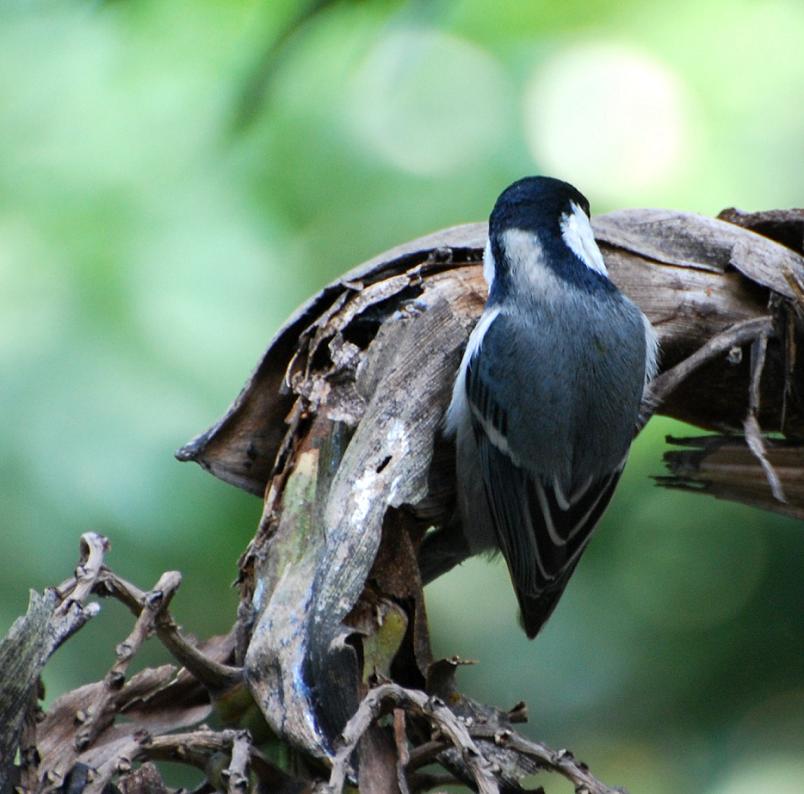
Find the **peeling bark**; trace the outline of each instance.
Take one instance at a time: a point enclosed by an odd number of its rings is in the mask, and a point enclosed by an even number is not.
[[[266,715],[283,714],[272,727],[317,757],[330,758],[334,739],[366,690],[360,652],[373,630],[355,633],[349,614],[361,611],[367,583],[397,564],[378,555],[384,522],[395,515],[395,534],[416,547],[426,526],[445,522],[453,510],[452,454],[438,432],[464,342],[483,306],[486,294],[480,266],[486,226],[476,224],[450,229],[395,250],[347,274],[303,306],[272,342],[245,391],[220,423],[179,452],[181,459],[194,459],[224,479],[255,491],[267,489],[266,508],[258,535],[242,561],[243,613],[256,628],[241,627],[251,685]],[[737,225],[691,214],[654,210],[631,210],[600,216],[593,224],[613,281],[643,309],[658,330],[663,367],[644,413],[658,412],[705,428],[740,432],[778,499],[782,488],[764,449],[760,428],[794,437],[804,434],[799,339],[802,333],[800,287],[804,282],[804,260],[798,252]],[[244,439],[265,437],[265,412],[290,416],[286,434],[275,450],[264,448],[266,460],[275,454],[276,465],[263,482],[267,468],[250,467],[249,482],[241,481],[250,459],[242,454]],[[347,442],[337,456],[322,461],[335,474],[300,511],[295,481],[322,469],[320,437],[337,428]],[[304,542],[304,562],[293,577],[299,592],[289,599],[283,548],[301,543],[314,516],[316,543]],[[413,648],[401,648],[410,679],[423,675],[429,662],[425,626]],[[409,622],[423,613],[422,602],[408,617]],[[289,705],[277,710],[277,691]],[[747,351],[762,349],[760,363]],[[283,389],[273,390],[280,371]]]
[[[357,781],[363,791],[412,791],[458,779],[486,791],[518,791],[522,778],[539,770],[565,775],[581,791],[610,791],[567,751],[555,751],[517,735],[512,727],[527,716],[522,703],[508,713],[463,697],[453,679],[461,660],[432,660],[417,552],[425,532],[454,516],[454,452],[439,432],[460,355],[486,298],[480,265],[486,225],[470,224],[431,235],[381,255],[328,286],[298,310],[272,341],[248,382],[223,419],[176,453],[265,500],[259,528],[240,561],[241,606],[231,634],[198,644],[183,635],[168,614],[169,600],[181,581],[173,572],[147,592],[113,574],[105,565],[106,540],[85,535],[76,575],[32,604],[0,646],[0,790],[10,782],[28,791],[55,790],[69,779],[72,791],[104,791],[114,780],[124,792],[165,790],[148,761],[179,760],[204,770],[209,786],[230,791],[267,790],[290,794]],[[601,216],[593,224],[612,278],[646,313],[660,334],[662,369],[642,410],[646,421],[654,411],[719,433],[718,437],[670,441],[686,448],[665,454],[672,475],[660,481],[804,518],[804,386],[801,357],[804,310],[804,210],[749,214],[727,210],[719,220],[660,210],[633,210]],[[90,595],[119,598],[135,615],[135,625],[105,679],[64,695],[36,719],[36,678],[53,650],[99,610]],[[160,638],[179,664],[144,670],[126,681],[127,665],[150,633]],[[182,731],[213,714],[236,729]],[[449,773],[435,778],[421,768],[434,760]]]

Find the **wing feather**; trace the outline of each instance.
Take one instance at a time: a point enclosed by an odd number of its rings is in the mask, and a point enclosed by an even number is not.
[[[486,496],[500,549],[507,563],[518,596],[527,634],[534,637],[552,611],[613,492],[622,470],[621,466],[601,477],[585,481],[566,497],[555,478],[534,473],[515,458],[507,441],[508,417],[505,409],[494,400],[492,393],[483,379],[475,357],[468,362],[466,373],[466,391]]]

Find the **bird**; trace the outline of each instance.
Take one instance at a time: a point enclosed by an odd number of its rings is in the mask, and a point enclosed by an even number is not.
[[[500,552],[505,559],[520,608],[521,621],[528,638],[534,638],[551,615],[616,488],[637,430],[641,403],[657,365],[657,337],[645,314],[613,284],[591,229],[589,200],[570,184],[552,177],[531,175],[514,182],[501,193],[491,212],[482,268],[489,289],[485,307],[469,337],[455,380],[444,424],[445,435],[455,441],[457,509],[451,525],[426,535],[420,554],[423,581],[428,582],[472,554]]]

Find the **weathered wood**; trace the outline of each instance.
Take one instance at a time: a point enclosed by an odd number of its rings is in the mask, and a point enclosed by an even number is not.
[[[486,231],[484,223],[444,231],[382,255],[330,285],[301,308],[273,340],[247,387],[223,419],[180,451],[181,460],[195,460],[223,479],[267,495],[260,530],[241,562],[243,597],[238,630],[250,686],[274,730],[315,757],[331,758],[334,739],[358,705],[376,646],[397,659],[396,675],[423,676],[430,657],[415,571],[408,577],[415,585],[405,598],[400,626],[414,627],[401,643],[381,646],[381,622],[363,619],[389,592],[368,582],[389,582],[397,560],[382,555],[383,526],[394,520],[394,534],[415,548],[425,527],[449,520],[454,493],[449,448],[438,431],[463,345],[486,299],[480,264]],[[750,415],[763,429],[795,434],[804,430],[798,284],[804,284],[804,260],[797,252],[734,224],[684,213],[634,209],[595,218],[594,228],[612,278],[650,317],[660,337],[663,371],[649,409],[707,428],[742,430]],[[762,338],[763,364],[752,369],[747,347]],[[267,427],[283,418],[284,437],[271,436]]]
[[[52,790],[64,783],[64,791],[99,792],[113,776],[126,775],[135,759],[151,757],[156,735],[190,726],[209,716],[214,702],[221,717],[248,718],[251,699],[243,685],[241,672],[225,664],[233,652],[233,636],[215,637],[195,647],[183,638],[167,612],[168,603],[181,579],[174,571],[164,574],[151,592],[142,591],[104,568],[104,556],[109,547],[105,537],[87,532],[81,539],[81,557],[74,576],[42,596],[32,593],[29,614],[18,620],[0,644],[0,736],[3,752],[1,792],[16,784],[25,792]],[[116,648],[117,660],[104,679],[59,696],[45,714],[36,713],[36,686],[41,669],[54,650],[99,611],[99,604],[87,600],[94,594],[116,596],[138,616],[133,631]],[[193,672],[170,665],[145,669],[126,681],[126,669],[144,641],[156,632]],[[261,778],[291,780],[264,761],[261,767]],[[13,760],[18,749],[22,762],[16,769]],[[137,784],[136,776],[128,783],[128,791]]]
[[[326,318],[337,351],[349,343],[341,333],[358,316],[383,305],[389,317],[372,319],[379,329],[364,356],[337,357],[330,371],[311,374],[311,366],[326,335],[310,333],[309,346],[300,348],[287,378],[305,393],[305,410],[318,415],[289,459],[292,468],[285,481],[281,473],[274,478],[266,504],[261,530],[243,561],[245,571],[258,585],[248,599],[254,610],[253,627],[245,668],[266,714],[282,714],[282,724],[273,727],[315,755],[329,756],[331,740],[358,705],[363,674],[346,639],[355,629],[344,622],[361,596],[378,552],[387,511],[422,501],[428,492],[428,473],[434,439],[466,332],[448,302],[461,299],[454,279],[436,275],[411,293],[407,304],[387,306],[387,300],[410,288],[409,278],[394,283],[393,289],[364,290],[359,313],[346,303]],[[426,639],[420,634],[411,658],[424,665],[430,662]],[[375,576],[390,579],[389,569],[380,569]],[[333,399],[335,385],[346,397]],[[321,698],[322,689],[332,694]]]
[[[464,299],[450,303],[467,335],[482,308],[486,288],[479,269],[487,226],[480,223],[455,227],[415,241],[374,258],[327,287],[303,305],[273,339],[249,382],[223,419],[177,452],[181,460],[194,460],[220,478],[258,494],[264,493],[282,440],[276,431],[292,408],[294,391],[302,391],[318,404],[344,399],[340,389],[319,379],[303,385],[307,375],[315,376],[317,367],[303,367],[300,374],[298,360],[305,348],[326,358],[360,355],[360,350],[348,344],[350,335],[371,339],[379,327],[366,308],[377,304],[376,296],[400,304],[434,276],[457,279],[456,290]],[[772,293],[791,303],[800,304],[804,282],[804,259],[798,252],[736,225],[691,214],[652,210],[626,210],[596,217],[592,223],[614,282],[646,312],[660,335],[663,369],[677,364],[716,334],[735,323],[766,315]],[[749,371],[746,363],[722,361],[682,386],[659,411],[700,426],[741,428],[746,403],[734,399],[735,392],[747,390]],[[764,429],[779,429],[782,421],[780,395],[785,381],[781,340],[773,340],[762,388],[769,395],[759,419]],[[785,431],[802,433],[801,401],[788,416]],[[331,322],[333,315],[339,316],[340,326]],[[801,372],[801,361],[796,358],[796,371]]]
[[[79,563],[69,587],[70,598],[63,599],[57,590],[50,590],[43,596],[31,591],[27,615],[15,621],[8,633],[0,642],[0,791],[6,791],[17,774],[13,769],[15,754],[19,748],[22,758],[21,770],[24,786],[36,779],[40,758],[39,747],[20,745],[20,733],[24,722],[32,720],[36,703],[36,691],[41,671],[48,660],[58,647],[99,612],[98,604],[85,603],[99,574],[107,544],[103,537],[94,533],[85,533],[81,538]],[[32,723],[26,734],[35,735],[36,728]]]
[[[437,233],[379,256],[325,288],[298,311],[275,337],[246,386],[222,420],[179,451],[181,460],[195,460],[220,478],[265,497],[259,531],[240,560],[241,603],[233,632],[198,645],[182,635],[163,603],[179,583],[174,575],[149,594],[104,568],[105,539],[87,534],[75,576],[43,597],[33,595],[28,616],[17,621],[0,648],[0,790],[13,778],[32,790],[69,780],[72,791],[99,792],[115,778],[123,791],[165,790],[153,766],[138,775],[132,765],[149,760],[180,760],[204,769],[211,787],[245,792],[254,780],[280,794],[299,794],[324,781],[329,763],[337,786],[353,776],[365,792],[408,789],[428,781],[420,767],[435,759],[457,779],[485,790],[516,790],[522,778],[544,768],[564,775],[581,790],[610,791],[566,751],[555,751],[513,733],[512,725],[525,717],[523,706],[506,713],[462,696],[452,679],[459,660],[432,662],[417,554],[424,531],[454,518],[454,452],[439,430],[461,351],[486,298],[480,265],[486,225],[472,224]],[[738,436],[676,441],[689,448],[665,455],[675,475],[661,481],[804,518],[804,384],[801,367],[804,295],[804,211],[726,212],[721,220],[658,210],[637,210],[601,216],[593,223],[612,278],[651,317],[662,343],[662,370],[644,407],[705,427],[739,431]],[[32,719],[36,678],[50,653],[99,609],[87,600],[92,593],[117,597],[138,619],[106,679],[59,697],[41,721]],[[297,777],[261,756],[244,730],[180,732],[214,711],[221,720],[251,726],[255,740],[286,744],[282,762]],[[146,636],[155,632],[184,669],[168,665],[125,679],[126,667]],[[390,701],[395,704],[393,733],[375,722]],[[23,733],[22,766],[12,762]],[[771,430],[785,437],[768,441],[762,432]]]
[[[741,503],[804,520],[804,446],[794,442],[765,441],[767,458],[780,481],[786,500],[782,503],[774,497],[763,467],[743,439],[723,436],[711,436],[702,438],[680,438],[668,437],[667,442],[683,448],[667,450],[664,454],[664,460],[672,475],[656,478],[660,483],[668,487],[708,494],[717,498]]]
[[[54,593],[49,592],[42,596],[31,590],[27,614],[17,619],[0,643],[0,736],[0,791],[9,791],[17,781],[17,773],[14,768],[15,754],[19,748],[20,736],[25,715],[35,701],[33,697],[40,672],[47,658],[51,640],[49,635],[50,621],[57,599]],[[26,748],[22,748],[24,761]]]
[[[441,231],[396,247],[351,270],[300,306],[276,334],[240,394],[218,422],[176,452],[179,460],[196,462],[221,479],[262,497],[275,463],[276,455],[285,434],[284,421],[293,404],[293,397],[289,395],[285,375],[289,362],[296,352],[301,335],[309,332],[331,308],[365,287],[389,277],[418,267],[421,263],[432,260],[430,269],[436,269],[439,258],[445,259],[444,267],[450,267],[460,262],[478,261],[478,252],[482,251],[486,230],[485,224],[466,224]]]

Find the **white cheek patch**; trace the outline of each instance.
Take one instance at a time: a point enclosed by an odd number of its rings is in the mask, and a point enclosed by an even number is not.
[[[595,240],[591,226],[585,213],[577,203],[571,202],[572,211],[561,216],[560,226],[562,237],[567,246],[581,259],[588,268],[604,276],[608,275],[604,260]]]
[[[511,281],[517,293],[538,295],[543,300],[552,300],[563,294],[565,287],[552,269],[546,264],[543,248],[538,238],[534,233],[517,229],[510,229],[503,233],[502,240],[507,262],[510,268]]]

